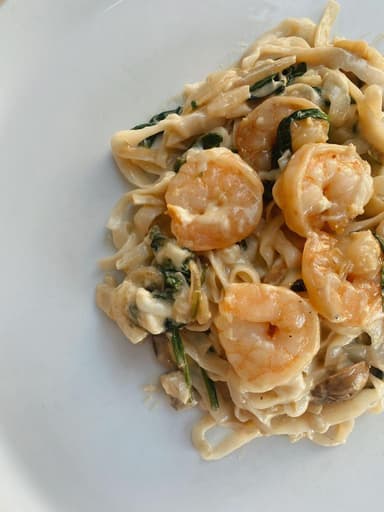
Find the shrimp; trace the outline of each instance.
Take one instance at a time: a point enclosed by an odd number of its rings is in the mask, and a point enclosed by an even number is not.
[[[285,96],[275,96],[269,98],[259,105],[246,117],[239,124],[235,136],[235,144],[242,158],[257,171],[267,171],[271,169],[271,160],[272,150],[276,140],[278,126],[281,121],[296,111],[304,109],[314,109],[318,110],[318,106],[310,101],[302,98]],[[320,119],[307,118],[303,120],[291,122],[291,129],[292,148],[294,152],[303,144],[311,142],[326,142],[328,138],[328,122]]]
[[[360,157],[353,145],[345,146],[330,144],[305,144],[293,155],[288,164],[276,182],[273,189],[273,196],[276,202],[283,212],[286,223],[291,230],[302,236],[308,236],[312,231],[323,230],[341,233],[350,221],[364,212],[364,207],[368,202],[373,193],[373,183],[369,164]]]
[[[189,248],[194,251],[202,251],[225,248],[247,237],[255,229],[259,222],[262,214],[262,204],[263,186],[261,181],[254,171],[237,155],[225,148],[214,148],[203,151],[189,151],[186,162],[181,167],[177,175],[173,177],[169,184],[165,196],[168,212],[171,218],[171,229],[180,246]]]
[[[243,382],[248,392],[264,392],[288,382],[307,367],[319,349],[320,343],[319,318],[316,312],[306,300],[287,288],[264,284],[244,283],[231,285],[226,289],[225,296],[219,304],[219,314],[215,321],[221,344],[233,369]]]
[[[370,231],[362,231],[352,233],[340,239],[331,236],[325,233],[312,233],[306,241],[303,252],[302,267],[302,276],[305,283],[310,301],[319,313],[331,322],[341,324],[347,327],[364,326],[368,320],[376,319],[382,313],[380,279],[381,259],[381,251],[377,241]]]

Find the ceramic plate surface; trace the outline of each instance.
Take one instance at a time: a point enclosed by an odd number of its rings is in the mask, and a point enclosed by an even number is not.
[[[128,128],[164,108],[186,82],[195,81],[238,58],[246,44],[287,16],[319,17],[323,5],[307,0],[207,0],[199,2],[180,0],[7,0],[0,2],[0,273],[0,512],[63,512],[262,511],[345,511],[376,510],[383,504],[384,417],[366,416],[359,420],[346,446],[328,450],[303,441],[292,446],[286,438],[259,439],[219,462],[203,462],[192,446],[189,433],[198,411],[176,413],[160,395],[147,400],[142,387],[157,380],[160,370],[148,346],[132,346],[94,304],[94,289],[101,276],[96,261],[111,252],[104,227],[111,208],[127,186],[114,167],[109,148],[110,135],[116,130]],[[351,38],[362,37],[382,48],[383,10],[381,0],[344,0],[336,32]]]

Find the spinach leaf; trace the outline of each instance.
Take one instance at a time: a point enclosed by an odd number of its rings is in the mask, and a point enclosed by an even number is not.
[[[297,279],[290,287],[290,289],[295,292],[302,292],[306,291],[306,287],[304,281],[301,279]]]
[[[174,113],[179,114],[182,112],[182,108],[180,105],[179,107],[161,112],[155,115],[150,118],[149,122],[136,125],[131,129],[136,130],[155,125],[159,122],[163,120],[169,115]],[[160,132],[160,133],[150,136],[145,139],[139,143],[139,146],[150,148],[153,144],[157,136],[164,132]]]
[[[247,250],[247,241],[248,240],[244,239],[238,242],[237,243],[242,250]]]
[[[223,137],[215,132],[211,132],[204,135],[198,140],[197,145],[201,145],[201,146],[204,150],[206,149],[210,149],[215,147],[219,147],[220,145],[223,141]]]
[[[320,119],[329,122],[328,116],[319,109],[312,108],[310,109],[298,110],[283,119],[279,124],[277,131],[277,138],[272,157],[273,165],[276,168],[278,164],[278,159],[288,150],[292,151],[291,142],[292,144],[290,128],[293,121],[299,121],[308,118]]]
[[[290,66],[281,72],[273,74],[262,79],[250,86],[250,92],[251,94],[250,99],[259,99],[273,94],[277,95],[282,93],[288,85],[291,85],[297,77],[302,76],[307,71],[307,67],[306,63],[300,63]]]

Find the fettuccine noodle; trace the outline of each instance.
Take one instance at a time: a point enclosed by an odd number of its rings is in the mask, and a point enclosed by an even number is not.
[[[97,289],[97,303],[132,343],[152,340],[157,356],[167,369],[160,382],[176,408],[199,406],[205,413],[193,429],[193,442],[204,459],[218,459],[257,437],[286,434],[293,442],[303,438],[328,447],[344,443],[353,428],[355,419],[366,412],[381,412],[384,404],[383,282],[384,214],[384,131],[383,112],[384,58],[365,42],[331,38],[331,28],[339,8],[335,1],[330,1],[318,25],[307,19],[288,19],[256,41],[233,68],[211,74],[203,81],[185,86],[182,106],[155,116],[148,122],[112,136],[112,152],[119,169],[134,189],[124,194],[113,210],[108,225],[117,252],[100,263],[107,276]],[[228,434],[217,443],[208,438],[209,430],[223,427]]]

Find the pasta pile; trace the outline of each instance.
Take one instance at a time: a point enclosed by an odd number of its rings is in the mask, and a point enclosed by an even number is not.
[[[204,459],[218,459],[257,437],[286,434],[293,442],[305,438],[327,447],[343,443],[353,428],[355,419],[366,411],[382,412],[384,392],[383,294],[384,204],[384,126],[383,117],[384,57],[364,42],[330,37],[331,28],[338,11],[338,4],[330,0],[318,25],[307,19],[288,19],[256,41],[233,68],[211,74],[203,81],[185,86],[183,105],[153,117],[150,121],[112,136],[112,153],[123,176],[134,186],[114,207],[108,225],[117,252],[100,263],[107,276],[97,288],[97,303],[133,344],[151,339],[156,355],[167,371],[159,381],[176,409],[198,405],[205,413],[193,430],[192,441]],[[216,442],[208,441],[208,431],[220,427],[230,430],[224,438]]]

